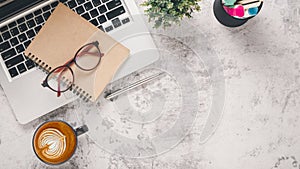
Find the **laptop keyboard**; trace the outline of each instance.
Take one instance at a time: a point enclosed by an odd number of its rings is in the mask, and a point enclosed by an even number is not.
[[[0,38],[0,54],[11,77],[11,78],[15,78],[27,71],[35,67],[36,65],[35,63],[23,54],[26,48],[31,42],[42,26],[49,17],[53,11],[56,6],[58,5],[58,1],[46,6],[31,13],[23,17],[0,28],[1,35]],[[127,14],[123,4],[124,3],[119,0],[61,0],[59,1],[63,3],[100,29],[105,32],[109,32],[120,27],[125,24],[130,23],[129,15]]]

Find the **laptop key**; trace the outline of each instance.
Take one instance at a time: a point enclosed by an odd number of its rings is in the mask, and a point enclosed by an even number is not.
[[[33,68],[34,66],[35,68],[35,64],[32,60],[28,59],[30,60],[26,60],[25,63],[26,66],[28,70]]]
[[[30,30],[26,32],[28,38],[31,38],[35,36],[35,32],[32,30]]]
[[[105,16],[103,15],[102,15],[98,17],[98,20],[100,24],[105,23],[107,20]]]
[[[75,0],[72,0],[67,3],[70,8],[72,8],[76,7],[77,4],[76,4]]]
[[[33,19],[27,22],[27,24],[28,28],[32,28],[32,27],[36,26],[36,25]]]
[[[47,12],[43,14],[44,19],[46,20],[50,17],[51,13],[49,12]]]
[[[119,18],[116,18],[112,20],[113,25],[116,29],[117,28],[121,26],[121,20],[120,22]]]
[[[36,16],[35,20],[37,24],[40,24],[44,22],[44,20],[42,16],[41,15],[37,17]]]
[[[27,40],[27,38],[25,34],[24,33],[20,35],[19,34],[18,38],[20,42],[25,42],[23,41]]]
[[[82,4],[86,1],[84,0],[76,0],[79,6],[80,5]]]
[[[37,34],[40,30],[42,27],[41,25],[38,26],[34,28],[34,29],[36,33]]]
[[[51,6],[48,5],[42,8],[43,12],[45,12],[51,9]]]
[[[90,21],[93,25],[98,26],[98,22],[97,19],[94,19]]]
[[[11,29],[10,32],[12,36],[14,36],[18,34],[19,34],[19,31],[16,26],[15,28]]]
[[[102,25],[98,26],[98,28],[104,32],[104,29]]]
[[[28,29],[25,23],[22,24],[18,26],[18,27],[21,32],[23,32],[27,30]]]
[[[16,48],[16,51],[19,53],[23,52],[25,49],[21,43],[20,46],[19,44]]]
[[[25,22],[25,18],[21,18],[17,20],[17,23],[20,24],[24,22]]]
[[[4,33],[3,32],[2,36],[4,40],[6,40],[10,38],[11,38],[11,36],[9,32],[8,31]]]
[[[9,26],[7,27],[11,28],[17,25],[17,23],[15,22],[13,22],[7,25]]]
[[[102,0],[103,3],[105,3],[110,0]]]
[[[101,5],[101,1],[99,0],[92,0],[92,2],[94,5],[96,7],[100,5]]]
[[[6,61],[5,60],[5,64],[7,68],[11,68],[11,67],[16,65],[23,61],[24,61],[24,56],[23,58],[22,54],[19,55],[13,58]]]
[[[131,21],[130,20],[129,18],[126,18],[122,20],[122,23],[125,24]]]
[[[119,0],[113,0],[107,3],[107,7],[109,10],[114,8],[120,5],[121,5],[121,1]]]
[[[90,14],[92,18],[94,18],[100,14],[98,13],[97,9],[92,9],[94,10],[90,11]]]
[[[75,9],[78,14],[81,14],[85,12],[84,8],[81,6],[80,6]]]
[[[106,30],[104,31],[109,32],[113,30],[113,26],[109,26],[104,29]]]
[[[39,9],[35,11],[34,12],[35,17],[36,16],[41,14],[43,12],[41,11],[43,10]]]
[[[87,13],[86,13],[81,16],[87,20],[90,20],[91,18],[89,14]]]
[[[14,67],[10,69],[9,70],[10,75],[12,78],[18,75],[17,69]]]
[[[3,41],[3,39],[0,35],[0,43],[4,42]]]
[[[31,20],[29,19],[33,18],[34,15],[31,13],[27,15],[24,17],[28,20]]]
[[[0,44],[0,52],[2,52],[10,48],[12,46],[9,44],[10,43],[6,41],[6,42]]]
[[[1,54],[2,55],[2,59],[5,60],[6,60],[16,55],[17,54],[14,48],[11,49]]]
[[[0,31],[3,32],[7,31],[8,29],[8,27],[6,26],[4,26],[0,28]]]
[[[63,3],[67,2],[67,0],[60,0],[61,3]]]
[[[24,42],[25,49],[26,48],[27,48],[31,42],[29,39],[28,41]]]
[[[22,63],[18,65],[17,68],[20,74],[26,72],[27,69],[26,68],[24,64],[25,63]]]
[[[125,11],[125,10],[123,6],[119,7],[115,9],[114,10],[107,13],[106,14],[107,17],[109,21],[110,20],[126,12]]]
[[[56,1],[52,3],[51,6],[53,8],[55,8],[58,4],[58,2]]]
[[[103,5],[98,8],[98,9],[101,14],[105,13],[107,11],[107,7],[106,9],[105,5]]]
[[[18,44],[19,44],[19,42],[17,38],[15,37],[11,39],[10,42],[12,46],[14,46]]]
[[[88,11],[92,9],[93,7],[92,3],[90,2],[88,2],[84,4],[85,9]]]

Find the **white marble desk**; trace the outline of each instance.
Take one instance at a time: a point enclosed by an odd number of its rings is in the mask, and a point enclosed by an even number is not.
[[[100,148],[86,136],[80,137],[78,148],[72,159],[63,165],[54,167],[43,164],[34,155],[31,146],[31,139],[35,128],[44,121],[54,119],[59,119],[67,121],[76,127],[79,123],[75,113],[77,107],[73,102],[49,114],[26,125],[21,125],[17,123],[2,89],[0,89],[0,167],[4,169],[27,168],[92,168],[123,169],[127,168],[180,169],[266,169],[278,168],[285,169],[300,169],[300,99],[300,6],[297,0],[271,0],[265,2],[261,13],[242,27],[233,29],[223,27],[215,19],[212,12],[212,2],[205,1],[201,3],[202,11],[194,16],[194,18],[185,22],[195,27],[205,36],[197,37],[190,34],[182,35],[182,40],[191,44],[195,51],[201,52],[213,51],[219,59],[224,73],[226,95],[222,115],[216,130],[209,139],[203,142],[200,138],[199,124],[202,119],[196,119],[195,125],[186,137],[175,147],[166,153],[150,158],[127,158],[110,153]],[[168,40],[156,42],[163,44],[168,44]],[[203,44],[205,38],[209,45]],[[204,45],[206,49],[200,48]]]

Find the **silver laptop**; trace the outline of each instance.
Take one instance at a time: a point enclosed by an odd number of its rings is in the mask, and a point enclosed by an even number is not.
[[[56,97],[56,94],[48,89],[41,86],[41,82],[45,78],[46,74],[37,68],[34,62],[23,55],[23,52],[33,39],[58,4],[58,1],[52,0],[0,0],[0,30],[1,34],[0,39],[0,79],[1,85],[8,99],[17,120],[20,124],[25,124],[76,99],[76,97],[71,97],[66,94],[60,97]],[[138,54],[140,51],[148,49],[155,49],[155,45],[148,31],[146,24],[141,16],[139,11],[133,0],[59,0],[63,3],[100,29],[106,32],[130,49],[132,54],[122,66],[114,77],[113,81],[121,78],[158,60],[159,56],[158,52]]]

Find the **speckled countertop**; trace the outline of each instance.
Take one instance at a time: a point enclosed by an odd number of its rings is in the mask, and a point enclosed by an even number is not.
[[[168,30],[152,30],[154,39],[161,52],[161,60],[156,63],[133,75],[108,87],[113,88],[162,70],[168,73],[156,81],[134,90],[112,102],[101,99],[94,104],[75,101],[26,125],[21,125],[17,123],[2,89],[0,87],[0,129],[0,168],[6,169],[25,168],[76,168],[123,169],[127,168],[164,169],[260,169],[300,169],[300,98],[300,6],[298,0],[273,0],[265,1],[264,6],[260,14],[241,27],[233,29],[223,27],[215,19],[212,12],[212,2],[202,0],[202,12],[195,15],[193,19],[183,21],[180,27],[174,27]],[[90,126],[90,134],[80,137],[77,150],[71,160],[59,166],[48,166],[39,161],[34,155],[31,145],[31,138],[36,127],[43,122],[54,119],[65,120],[75,127],[85,123]],[[114,135],[107,135],[108,131],[113,131]],[[101,133],[99,128],[106,132]]]

